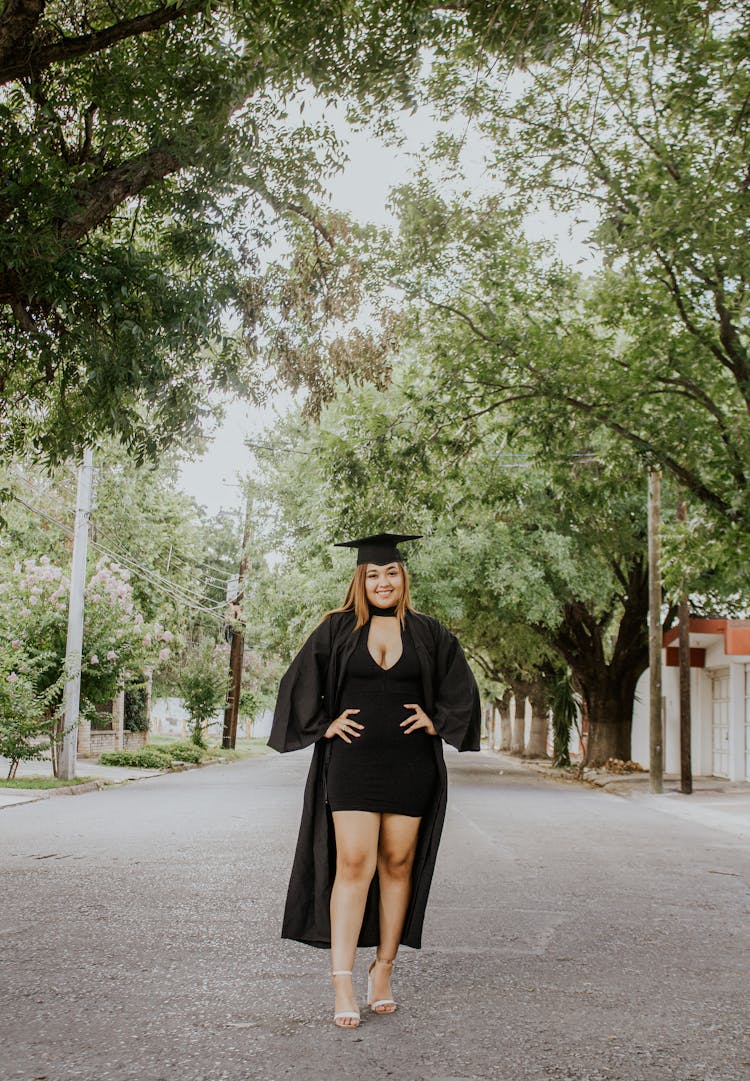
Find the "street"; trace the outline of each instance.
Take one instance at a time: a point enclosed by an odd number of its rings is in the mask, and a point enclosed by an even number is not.
[[[451,781],[447,819],[420,951],[402,949],[394,968],[393,991],[401,1007],[394,1016],[375,1016],[365,1009],[357,1031],[334,1028],[329,953],[279,939],[279,928],[310,753],[301,752],[164,775],[88,794],[11,807],[0,812],[2,891],[1,1081],[276,1081],[292,1077],[308,1081],[467,1081],[475,1079],[611,1081],[746,1081],[750,1073],[748,1022],[750,991],[750,855],[741,838],[612,795],[535,776],[486,754],[447,754]],[[354,979],[363,1006],[367,951],[360,951]]]

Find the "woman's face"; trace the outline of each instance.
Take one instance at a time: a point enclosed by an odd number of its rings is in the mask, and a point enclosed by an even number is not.
[[[401,565],[398,561],[382,566],[370,563],[367,567],[365,582],[367,599],[373,606],[385,608],[395,606],[401,598],[403,593],[404,583]]]

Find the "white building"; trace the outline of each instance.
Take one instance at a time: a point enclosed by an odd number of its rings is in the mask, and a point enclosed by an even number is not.
[[[693,775],[716,776],[738,781],[750,779],[750,620],[712,619],[690,618],[691,673],[691,753]],[[665,772],[680,773],[679,713],[678,628],[674,627],[665,635],[662,712],[664,729]],[[649,674],[646,670],[638,684],[633,718],[632,757],[647,768],[649,763]]]

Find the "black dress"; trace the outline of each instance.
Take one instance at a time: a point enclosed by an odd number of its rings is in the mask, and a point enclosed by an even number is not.
[[[342,710],[358,708],[360,712],[351,718],[364,726],[359,737],[353,736],[350,744],[337,736],[333,737],[327,774],[327,795],[331,811],[354,810],[385,812],[420,817],[426,813],[438,780],[433,741],[437,739],[420,728],[407,734],[400,724],[414,711],[405,707],[405,703],[419,703],[424,709],[421,671],[415,647],[408,632],[402,635],[402,654],[391,668],[383,669],[368,650],[366,629],[348,663],[341,693]]]

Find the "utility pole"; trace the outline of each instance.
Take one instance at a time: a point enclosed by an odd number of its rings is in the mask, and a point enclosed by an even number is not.
[[[650,470],[648,480],[648,550],[649,572],[649,660],[650,682],[650,786],[652,792],[660,794],[663,790],[662,680],[662,629],[661,616],[662,588],[660,562],[661,473],[657,470]]]
[[[77,743],[77,726],[79,718],[86,568],[93,471],[93,453],[91,449],[85,449],[79,469],[71,572],[65,666],[66,680],[64,691],[64,713],[62,745],[58,757],[58,776],[62,779],[73,779],[76,775]]]
[[[222,742],[222,747],[232,749],[236,746],[238,713],[241,691],[244,650],[244,623],[242,619],[242,603],[244,595],[244,581],[248,565],[252,504],[251,492],[248,488],[246,499],[245,519],[239,573],[238,593],[231,603],[234,620],[230,652],[230,677],[225,709]]]
[[[680,595],[678,612],[679,624],[679,702],[680,724],[680,758],[681,792],[685,794],[691,794],[693,789],[692,782],[691,747],[691,697],[690,674],[689,613],[689,599],[687,591]],[[687,505],[685,499],[679,499],[677,510],[678,521],[685,522],[687,517]]]

